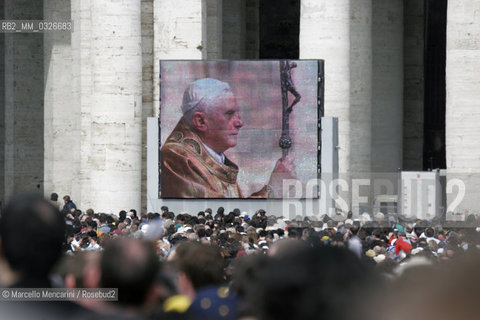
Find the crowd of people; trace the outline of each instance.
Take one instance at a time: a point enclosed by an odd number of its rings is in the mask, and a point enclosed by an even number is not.
[[[121,211],[116,215],[95,212],[92,208],[81,212],[67,195],[61,207],[55,194],[49,202],[35,195],[27,195],[13,200],[3,213],[0,222],[2,286],[27,288],[118,288],[118,302],[93,300],[45,304],[9,305],[9,309],[15,316],[29,318],[46,314],[51,318],[80,318],[221,319],[319,319],[330,317],[341,319],[399,319],[407,316],[414,319],[474,319],[479,310],[475,301],[480,283],[478,272],[480,241],[479,217],[471,215],[462,223],[402,219],[394,215],[368,214],[333,217],[325,216],[296,217],[291,219],[270,214],[261,209],[255,212],[227,211],[222,206],[214,211],[210,208],[194,213],[174,213],[164,206],[159,213],[138,214],[135,210]]]

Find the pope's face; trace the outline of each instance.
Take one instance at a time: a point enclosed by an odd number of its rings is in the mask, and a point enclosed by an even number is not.
[[[204,134],[203,139],[206,144],[218,153],[222,153],[228,149],[236,146],[239,131],[243,124],[239,114],[239,108],[233,95],[232,95],[223,99],[220,105],[213,110],[206,113],[205,121],[207,126],[207,130]]]

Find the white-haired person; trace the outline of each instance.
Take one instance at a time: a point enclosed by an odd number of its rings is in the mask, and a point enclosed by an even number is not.
[[[244,124],[239,114],[239,107],[235,97],[228,83],[212,78],[203,78],[190,83],[185,90],[181,107],[183,115],[165,142],[161,150],[161,188],[163,198],[240,198],[244,197],[237,182],[238,166],[227,158],[223,152],[236,146],[239,131]],[[268,182],[260,191],[254,193],[249,197],[270,198],[281,195],[275,193],[281,192],[283,178],[295,178],[293,160],[287,157],[278,160]]]

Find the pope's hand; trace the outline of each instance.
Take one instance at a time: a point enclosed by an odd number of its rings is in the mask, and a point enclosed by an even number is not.
[[[269,180],[269,186],[274,190],[275,196],[280,197],[283,195],[283,180],[290,179],[296,179],[295,167],[293,158],[289,157],[280,158],[276,163]]]

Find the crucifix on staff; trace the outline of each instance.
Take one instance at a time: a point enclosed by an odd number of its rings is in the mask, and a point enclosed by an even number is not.
[[[291,76],[291,70],[297,67],[297,65],[295,62],[291,62],[287,60],[280,60],[280,74],[282,97],[282,134],[279,140],[279,145],[282,150],[282,157],[285,158],[288,154],[289,149],[293,142],[290,136],[289,131],[289,123],[290,115],[293,110],[294,105],[295,105],[301,100],[301,96],[296,89]],[[289,105],[288,93],[292,94],[294,98],[293,102]]]

